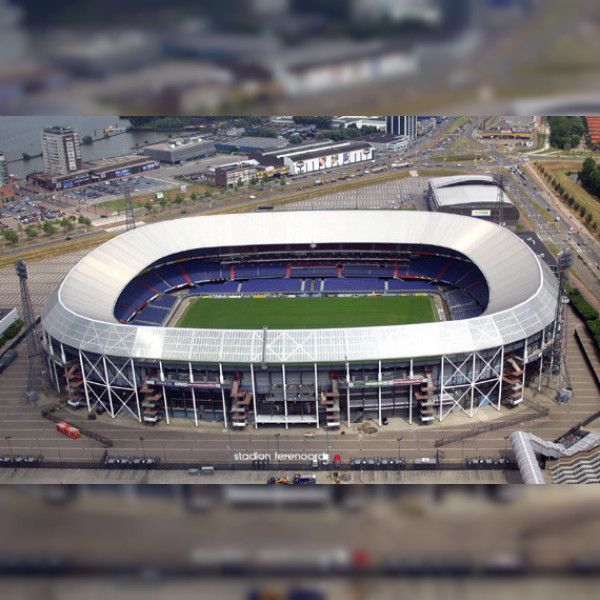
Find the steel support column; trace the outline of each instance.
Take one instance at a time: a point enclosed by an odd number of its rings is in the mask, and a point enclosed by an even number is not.
[[[382,420],[382,380],[381,363],[381,359],[378,362],[378,379],[379,383],[378,390],[378,413],[379,427],[383,427]]]
[[[162,388],[162,392],[166,421],[169,426],[170,422],[168,407],[166,394],[166,390],[165,386],[161,386]],[[163,368],[162,361],[159,361],[160,377],[163,382],[165,381]]]
[[[285,365],[286,364],[282,363],[282,368],[283,388],[284,406],[285,424],[285,428],[288,429],[288,418],[287,395],[287,388],[285,370]]]
[[[103,368],[104,368],[105,383],[109,401],[111,417],[115,418],[114,406],[113,404],[111,386],[109,382],[108,370],[107,368],[106,359],[105,355],[102,355]],[[164,387],[163,392],[164,394]],[[162,374],[162,369],[161,372]]]
[[[86,399],[88,410],[88,412],[91,412],[91,408],[88,388],[87,379],[85,375],[85,372],[81,348],[78,351],[80,366],[81,369],[84,388]]]
[[[470,411],[469,415],[472,419],[474,413],[473,412],[474,408],[473,407],[474,401],[475,387],[476,373],[475,375],[476,365],[476,355],[477,354],[473,353],[472,369],[471,374],[471,383],[470,406]]]
[[[223,410],[224,424],[224,428],[226,429],[228,428],[227,411],[225,395],[224,384],[224,380],[222,367],[222,363],[219,363],[219,372],[221,389],[222,401]]]
[[[138,390],[137,378],[135,372],[135,368],[133,358],[130,358],[130,362],[132,374],[132,381],[135,394],[138,414],[138,419],[141,424],[142,421],[141,409]]]
[[[196,397],[193,385],[191,388],[193,405],[194,415],[195,426],[198,427],[198,418],[196,401]],[[194,383],[194,380],[192,366],[190,361],[188,361],[189,379],[190,383]]]
[[[258,417],[257,413],[256,394],[255,375],[253,365],[254,364],[250,363],[251,379],[253,406],[255,426],[255,430],[258,426]]]
[[[318,381],[318,376],[317,363],[314,363],[314,379],[315,401],[316,421],[317,429],[321,428],[320,427],[319,420],[319,404]]]
[[[443,404],[442,399],[445,395],[445,388],[444,365],[444,354],[441,358],[440,373],[440,385],[439,408],[439,418],[440,422],[443,420],[442,409]]]
[[[409,387],[409,424],[412,424],[412,418],[413,398],[413,385],[415,384],[410,384]],[[410,360],[410,367],[409,378],[413,380],[414,374],[414,363],[412,357]]]

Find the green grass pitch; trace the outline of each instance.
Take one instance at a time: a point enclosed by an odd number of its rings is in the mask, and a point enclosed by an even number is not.
[[[439,321],[433,299],[427,296],[391,296],[389,297],[332,297],[310,298],[225,298],[219,299],[209,298],[197,299],[188,307],[176,326],[186,328],[231,329],[262,329],[265,325],[270,329],[304,329],[395,325]]]

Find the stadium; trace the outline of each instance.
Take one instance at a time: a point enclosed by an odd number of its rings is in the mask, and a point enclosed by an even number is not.
[[[222,422],[225,427],[306,426],[336,428],[369,419],[381,424],[398,417],[418,427],[432,424],[459,410],[473,417],[482,406],[514,406],[523,400],[523,387],[542,373],[546,357],[551,355],[558,301],[558,281],[521,239],[493,223],[459,215],[413,211],[356,210],[255,213],[186,218],[138,227],[109,241],[84,257],[51,295],[42,312],[43,344],[53,385],[68,403],[149,424],[181,418]]]

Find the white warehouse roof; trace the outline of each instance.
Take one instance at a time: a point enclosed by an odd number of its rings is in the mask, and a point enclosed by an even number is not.
[[[42,326],[53,338],[70,346],[101,354],[126,357],[211,362],[299,362],[352,361],[455,354],[496,347],[517,341],[538,332],[554,320],[558,283],[547,266],[541,263],[527,245],[507,230],[486,221],[450,214],[412,211],[286,211],[267,214],[251,213],[191,218],[162,222],[127,232],[94,250],[74,267],[46,304],[42,313]],[[164,256],[200,247],[276,244],[333,243],[387,243],[432,244],[457,250],[477,264],[488,282],[490,301],[483,315],[473,319],[416,325],[304,330],[268,330],[266,343],[263,330],[186,329],[120,324],[113,315],[113,309],[120,294],[129,281],[149,265]]]
[[[461,205],[471,205],[497,203],[497,194],[498,188],[492,176],[476,175],[464,176],[463,175],[435,178],[429,179],[431,188],[435,195],[436,200],[438,207],[443,207]],[[503,202],[513,204],[504,191],[503,194]]]

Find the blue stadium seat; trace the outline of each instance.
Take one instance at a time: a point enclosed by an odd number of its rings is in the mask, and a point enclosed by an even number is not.
[[[297,293],[301,291],[301,280],[295,279],[279,278],[281,279],[256,279],[243,282],[241,290],[242,293],[261,292],[280,292]]]
[[[323,290],[325,292],[342,292],[346,291],[379,292],[384,291],[384,281],[376,278],[335,278],[325,280],[325,284]]]

